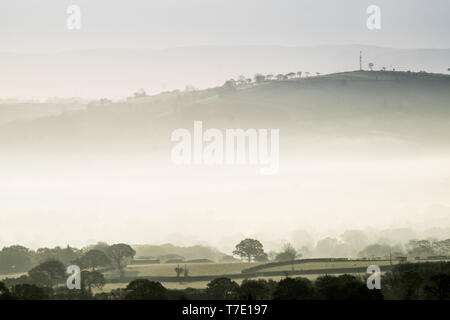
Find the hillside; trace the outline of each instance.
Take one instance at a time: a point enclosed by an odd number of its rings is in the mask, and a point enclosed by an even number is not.
[[[219,261],[223,258],[225,254],[216,249],[210,247],[198,245],[194,246],[186,247],[181,247],[173,245],[169,243],[170,244],[158,245],[133,245],[134,250],[135,248],[137,258],[142,257],[152,257],[156,258],[161,256],[172,255],[178,255],[182,257],[187,260],[200,259],[209,259],[215,261]]]
[[[279,128],[283,133],[282,148],[296,148],[299,142],[319,144],[347,140],[382,141],[407,146],[411,145],[433,147],[449,146],[450,128],[447,123],[450,116],[450,76],[437,74],[379,71],[356,71],[297,79],[277,81],[267,81],[257,84],[240,86],[233,90],[227,90],[221,87],[191,92],[176,91],[143,98],[135,98],[113,103],[91,103],[86,109],[27,121],[19,121],[0,126],[1,150],[34,150],[38,152],[72,151],[83,150],[117,152],[127,151],[148,152],[151,144],[151,153],[171,147],[169,140],[171,132],[177,128],[186,128],[192,130],[193,120],[203,120],[204,127],[227,128]]]

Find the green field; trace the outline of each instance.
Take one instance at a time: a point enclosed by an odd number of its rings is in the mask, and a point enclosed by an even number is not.
[[[119,275],[117,271],[111,270],[104,272],[105,277],[108,282],[101,291],[106,292],[119,288],[125,288],[131,280],[130,279],[142,277],[168,277],[171,279],[160,279],[163,286],[169,289],[201,288],[205,288],[210,280],[198,279],[197,281],[194,279],[184,279],[182,274],[181,279],[177,279],[175,269],[178,265],[184,268],[185,264],[145,264],[141,265],[130,265],[125,268],[125,281],[112,283],[111,281],[117,281]],[[300,263],[296,263],[293,267],[289,264],[281,266],[273,266],[258,270],[253,273],[248,274],[248,278],[252,278],[255,274],[266,272],[285,272],[308,270],[316,270],[319,272],[303,275],[290,275],[305,277],[312,280],[323,274],[320,270],[331,269],[341,269],[334,272],[330,270],[326,273],[338,275],[338,272],[342,273],[342,269],[351,268],[365,268],[370,265],[377,265],[381,267],[391,265],[391,261],[381,260],[368,261],[354,260],[348,261],[336,261],[330,262],[324,261]],[[234,263],[196,263],[186,264],[189,272],[189,277],[203,276],[212,277],[229,276],[239,284],[246,278],[246,274],[242,274],[242,270],[251,267],[262,265],[264,263],[245,263],[238,262]],[[278,274],[271,276],[258,276],[257,279],[262,279],[279,281],[286,276]],[[11,274],[9,275],[0,275],[0,279],[7,277],[13,278],[18,277],[23,274]],[[392,265],[398,263],[398,261],[392,261]]]
[[[266,272],[275,271],[289,271],[296,270],[294,271],[307,270],[323,269],[344,268],[354,268],[367,267],[370,265],[377,265],[381,267],[386,265],[390,265],[390,261],[386,261],[350,261],[328,262],[314,262],[295,264],[293,266],[294,268],[292,269],[292,265],[279,266],[266,268],[258,271]],[[392,261],[392,265],[398,263],[397,261]]]
[[[261,263],[206,263],[200,264],[186,264],[189,271],[189,276],[221,276],[241,274],[241,270],[263,264]],[[129,265],[125,270],[125,277],[129,279],[135,277],[177,277],[174,269],[178,264],[147,264],[145,265]],[[381,266],[391,265],[389,261],[353,261],[322,262],[316,262],[300,263],[294,264],[294,271],[307,270],[339,269],[346,268],[363,268],[373,264]],[[160,282],[167,288],[173,289],[198,288],[205,288],[209,281],[191,281],[187,282],[181,277],[180,281]],[[259,270],[256,272],[280,272],[284,271],[288,272],[292,271],[292,265],[279,266],[271,267]],[[116,288],[125,288],[128,282],[120,282],[118,283],[109,283],[104,286],[103,291],[109,291]],[[109,271],[104,274],[107,279],[117,279],[118,275],[116,271]],[[258,277],[258,279],[271,279],[277,281],[285,277],[281,275],[272,276]],[[322,274],[316,274],[300,275],[313,280]],[[233,280],[240,284],[245,277]],[[179,266],[184,268],[184,263]],[[393,264],[398,263],[393,260]]]
[[[195,263],[186,265],[189,271],[189,276],[204,276],[227,275],[240,273],[243,269],[259,265],[259,263]],[[176,275],[175,269],[178,264],[148,264],[144,265],[129,265],[125,270],[125,277],[129,278],[132,277],[175,277]],[[117,272],[113,271],[109,271],[105,273],[106,279],[117,278]],[[186,264],[179,264],[179,266],[184,268]]]

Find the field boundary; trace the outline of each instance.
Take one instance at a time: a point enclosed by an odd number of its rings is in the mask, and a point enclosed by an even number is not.
[[[146,279],[159,282],[183,282],[187,283],[189,282],[210,281],[219,278],[242,279],[263,277],[278,276],[317,275],[337,274],[366,273],[368,267],[354,267],[352,268],[341,268],[319,269],[300,270],[288,271],[272,271],[248,273],[244,273],[220,275],[201,276],[175,277],[145,276],[131,277],[108,279],[105,281],[108,283],[117,283],[130,282],[139,279]],[[380,266],[382,272],[389,271],[395,266],[392,265]]]
[[[309,263],[326,262],[368,262],[372,261],[376,263],[377,262],[398,261],[397,259],[387,260],[388,259],[380,260],[370,260],[358,259],[338,258],[316,258],[314,259],[299,259],[291,261],[285,261],[268,263],[259,265],[244,269],[240,272],[245,273],[252,273],[261,270],[269,268],[281,266],[285,266],[301,264]]]

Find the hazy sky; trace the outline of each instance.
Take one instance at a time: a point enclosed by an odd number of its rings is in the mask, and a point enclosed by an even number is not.
[[[340,1],[330,0],[152,0],[16,0],[0,2],[0,51],[52,51],[105,48],[130,48],[143,47],[156,48],[197,45],[269,44],[287,45],[346,44],[366,44],[395,47],[450,47],[450,1],[446,0],[346,0]],[[382,30],[371,31],[366,28],[366,8],[372,4],[380,5],[382,15]],[[69,31],[66,27],[67,7],[72,4],[80,6],[82,11],[82,28],[78,31]]]

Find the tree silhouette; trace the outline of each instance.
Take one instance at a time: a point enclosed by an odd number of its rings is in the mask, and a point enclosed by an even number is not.
[[[233,251],[233,254],[241,257],[242,258],[247,258],[247,259],[249,263],[255,258],[265,255],[263,248],[263,246],[258,240],[252,239],[245,239],[240,242],[240,243],[236,245],[236,250]]]
[[[123,270],[130,262],[136,253],[130,246],[126,244],[121,243],[112,245],[107,249],[106,253],[120,274],[120,277],[123,278],[124,274]]]
[[[84,255],[80,258],[80,263],[81,267],[86,268],[91,268],[94,272],[96,267],[101,267],[109,265],[111,262],[104,252],[97,250],[94,249],[89,251]]]

